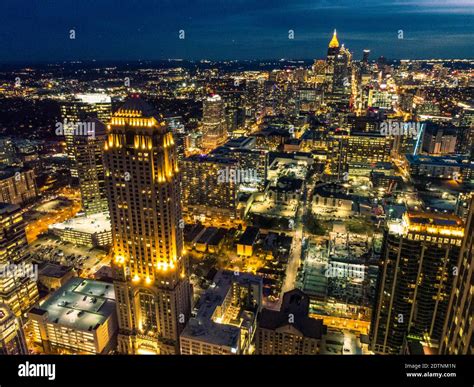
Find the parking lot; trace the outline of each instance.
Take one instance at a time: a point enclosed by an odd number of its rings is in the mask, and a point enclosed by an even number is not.
[[[91,276],[104,265],[108,265],[110,262],[105,251],[99,249],[73,245],[69,243],[57,240],[47,237],[43,237],[33,242],[29,247],[29,251],[35,261],[40,262],[50,262],[76,268],[77,273],[83,276]]]

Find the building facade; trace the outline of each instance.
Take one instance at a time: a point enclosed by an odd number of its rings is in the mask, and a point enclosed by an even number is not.
[[[35,267],[31,262],[30,257],[26,251],[27,243],[25,228],[25,223],[19,206],[4,203],[0,203],[0,302],[7,304],[16,316],[20,317],[25,313],[37,302],[39,298],[37,286],[34,277],[35,271]]]
[[[18,318],[13,313],[9,307],[5,303],[0,303],[0,355],[26,355],[28,352],[24,333],[21,326]]]
[[[464,238],[462,243],[461,250],[457,264],[457,272],[455,277],[442,337],[440,345],[440,353],[445,354],[474,354],[474,337],[473,332],[474,324],[473,319],[474,313],[473,309],[474,279],[473,270],[474,272],[474,199],[471,199],[469,214],[467,218]]]
[[[443,326],[446,316],[454,278],[455,268],[458,261],[464,230],[463,222],[456,216],[425,213],[405,213],[401,222],[389,223],[384,236],[377,289],[377,298],[372,317],[370,337],[372,350],[377,353],[400,354],[405,341],[410,338],[416,338],[420,341],[428,343],[439,343],[442,337]]]

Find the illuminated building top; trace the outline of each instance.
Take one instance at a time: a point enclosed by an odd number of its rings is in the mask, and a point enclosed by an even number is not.
[[[337,48],[339,47],[339,43],[337,37],[337,32],[335,28],[333,35],[333,36],[329,44],[329,48]]]
[[[447,237],[462,238],[464,235],[464,225],[461,219],[456,216],[447,214],[438,214],[418,212],[406,212],[400,221],[390,221],[388,224],[389,232],[395,234],[401,235],[416,234],[421,234],[434,237],[439,236],[440,238]]]

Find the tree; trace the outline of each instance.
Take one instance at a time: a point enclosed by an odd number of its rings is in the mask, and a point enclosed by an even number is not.
[[[314,235],[324,235],[326,234],[326,230],[325,228],[317,218],[313,212],[309,211],[303,216],[303,223],[306,231]]]

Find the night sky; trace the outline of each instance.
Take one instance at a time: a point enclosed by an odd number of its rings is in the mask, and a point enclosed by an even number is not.
[[[339,39],[360,59],[363,48],[371,49],[373,58],[383,55],[392,59],[415,58],[474,58],[474,0],[77,0],[0,0],[0,62],[52,62],[66,60],[134,60],[178,58],[189,59],[226,59],[323,58],[334,27],[338,30]],[[69,39],[70,29],[75,29],[76,40]],[[294,40],[288,39],[288,30],[294,30]],[[185,40],[179,40],[179,30],[184,30]],[[403,30],[403,39],[398,39],[398,30]]]

